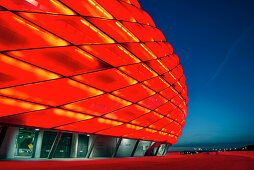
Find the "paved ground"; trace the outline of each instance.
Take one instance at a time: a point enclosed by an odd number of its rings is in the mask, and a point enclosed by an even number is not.
[[[61,160],[21,161],[0,161],[0,170],[10,170],[37,169],[52,169],[56,170],[61,169],[61,170],[66,169],[87,169],[92,170],[96,169],[109,170],[119,170],[117,169],[126,170],[145,170],[149,169],[156,170],[190,170],[194,169],[197,170],[201,169],[206,170],[216,170],[220,169],[237,170],[254,170],[254,152],[248,152],[248,154],[240,153],[240,154],[236,152],[231,154],[229,152],[226,154],[209,154],[185,155],[153,157],[126,158],[108,159],[84,160]]]

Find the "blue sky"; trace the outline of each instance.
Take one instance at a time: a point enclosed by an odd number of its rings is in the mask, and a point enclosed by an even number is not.
[[[150,14],[156,25],[164,34],[168,42],[172,44],[176,54],[179,55],[187,80],[189,103],[187,121],[182,134],[176,146],[231,144],[254,144],[254,54],[254,0],[206,0],[139,0],[142,8]]]

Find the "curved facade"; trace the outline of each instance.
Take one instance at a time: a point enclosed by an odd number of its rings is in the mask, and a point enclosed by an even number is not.
[[[95,134],[163,142],[174,144],[180,136],[186,120],[188,97],[183,70],[178,58],[160,30],[156,27],[150,16],[142,9],[136,0],[83,0],[77,1],[63,0],[59,1],[53,0],[46,1],[42,0],[0,1],[0,58],[1,62],[0,85],[0,123],[29,127]]]

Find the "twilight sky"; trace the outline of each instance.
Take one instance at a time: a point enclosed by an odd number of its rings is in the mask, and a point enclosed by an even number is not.
[[[175,146],[207,145],[222,144],[254,144],[254,58],[254,0],[152,0],[139,0],[142,8],[150,14],[156,25],[164,34],[168,42],[172,44],[175,52],[180,58],[187,80],[189,103],[187,119],[182,135]]]

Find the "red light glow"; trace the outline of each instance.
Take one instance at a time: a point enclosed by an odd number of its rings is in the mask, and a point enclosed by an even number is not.
[[[155,25],[152,19],[140,6],[137,0],[81,0],[77,1],[63,0],[59,1],[55,0],[46,1],[42,0],[9,0],[0,2],[0,123],[42,128],[47,128],[74,132],[79,132],[157,141],[174,144],[181,134],[186,120],[188,101],[186,81],[178,56],[174,52],[172,46],[167,42],[163,34]]]

